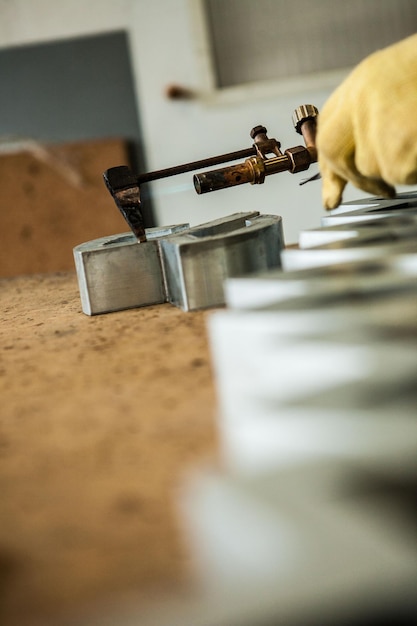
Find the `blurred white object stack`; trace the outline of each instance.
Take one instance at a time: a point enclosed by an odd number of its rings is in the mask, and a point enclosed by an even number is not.
[[[219,402],[218,420],[223,469],[203,471],[192,479],[186,490],[184,515],[204,587],[219,598],[219,610],[199,623],[256,624],[307,623],[358,624],[390,613],[401,623],[401,613],[412,614],[416,606],[417,548],[415,537],[417,483],[417,193],[410,192],[390,201],[378,199],[347,204],[325,216],[321,228],[300,233],[299,248],[287,249],[282,254],[283,270],[228,280],[225,286],[228,309],[211,315],[209,329]]]

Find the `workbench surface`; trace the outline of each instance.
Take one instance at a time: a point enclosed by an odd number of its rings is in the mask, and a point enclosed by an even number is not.
[[[82,313],[75,273],[20,276],[0,281],[1,322],[0,365],[1,412],[0,417],[0,623],[10,626],[38,623],[58,623],[62,617],[130,591],[138,597],[182,584],[193,574],[176,504],[185,475],[201,461],[216,456],[215,398],[206,333],[207,312],[184,313],[173,306],[165,304],[89,318]]]

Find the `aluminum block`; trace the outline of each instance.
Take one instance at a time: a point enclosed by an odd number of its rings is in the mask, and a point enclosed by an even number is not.
[[[168,289],[168,300],[186,311],[222,305],[225,300],[223,283],[229,277],[240,276],[261,270],[272,269],[280,266],[280,254],[284,244],[282,217],[274,215],[261,215],[257,212],[235,214],[194,227],[182,233],[168,237],[160,241],[161,252]]]
[[[188,224],[150,229],[146,229],[147,241],[139,244],[133,234],[126,233],[103,238],[82,244],[74,248],[74,253],[83,311],[90,315],[143,306],[168,301],[186,311],[224,305],[224,279],[233,276],[239,276],[265,269],[280,267],[280,254],[284,245],[282,217],[274,215],[261,215],[257,212],[239,213],[190,228]]]
[[[101,238],[81,244],[73,250],[83,312],[88,315],[93,315],[165,302],[167,297],[159,252],[158,239],[188,228],[188,224],[159,228],[146,229],[148,242],[138,244],[136,237],[130,232]]]

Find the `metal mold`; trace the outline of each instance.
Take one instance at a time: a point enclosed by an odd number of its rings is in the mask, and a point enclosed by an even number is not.
[[[158,238],[187,229],[189,224],[180,225],[146,229],[147,241],[139,244],[134,234],[129,232],[96,239],[76,246],[73,251],[83,312],[88,315],[93,315],[166,302],[166,289],[159,255]]]
[[[176,236],[163,239],[160,243],[168,288],[168,298],[171,303],[187,311],[221,305],[225,303],[224,282],[227,278],[246,275],[262,270],[272,269],[280,266],[280,253],[284,244],[281,217],[273,215],[260,215],[256,213],[241,213],[192,228]]]
[[[263,270],[272,269],[280,266],[280,255],[284,242],[281,216],[261,215],[257,212],[235,214],[191,228],[186,224],[150,229],[146,229],[146,241],[139,243],[133,234],[125,233],[98,239],[74,247],[74,255],[83,312],[92,315],[160,303],[168,301],[186,311],[224,305],[224,293],[223,282],[229,277],[240,276]]]

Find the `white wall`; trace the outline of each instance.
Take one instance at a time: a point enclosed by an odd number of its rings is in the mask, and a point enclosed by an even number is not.
[[[248,87],[231,100],[207,98],[207,75],[204,70],[204,48],[198,24],[198,0],[54,0],[0,0],[0,46],[39,42],[122,29],[129,32],[145,150],[150,169],[157,169],[251,146],[249,130],[257,124],[265,124],[270,134],[280,140],[284,149],[301,143],[292,128],[291,117],[293,109],[304,102],[312,103],[320,108],[334,85],[321,83],[316,86],[299,84],[281,94],[278,89],[268,95]],[[192,176],[188,174],[151,184],[158,224],[169,224],[186,221],[196,224],[238,211],[252,210],[283,215],[287,243],[295,241],[300,229],[318,225],[321,214],[320,183],[313,182],[299,188],[298,182],[305,176],[283,173],[267,178],[264,185],[238,187],[198,196],[192,186]],[[175,101],[165,98],[165,87],[172,83],[183,85],[195,91],[198,97],[188,101]],[[345,199],[364,196],[362,192],[351,189]]]

